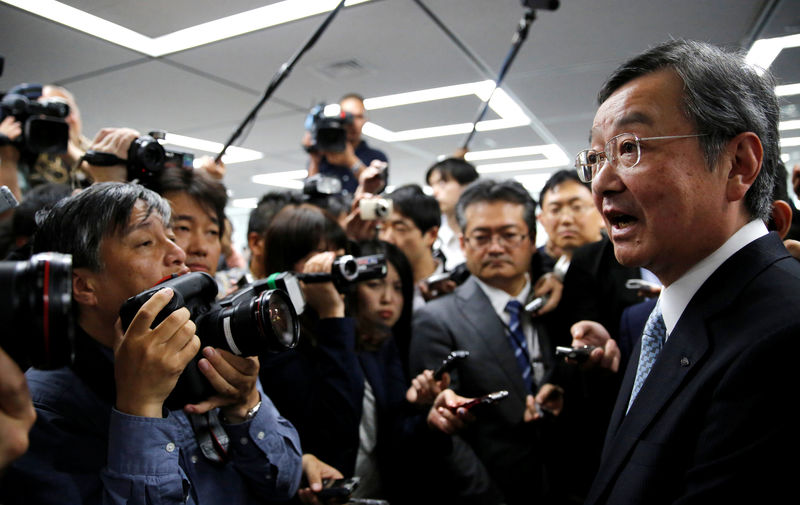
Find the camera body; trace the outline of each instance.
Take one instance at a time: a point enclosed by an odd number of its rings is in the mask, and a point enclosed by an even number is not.
[[[371,198],[367,199],[363,199],[359,201],[360,219],[367,220],[385,219],[390,216],[393,210],[393,201],[385,198]]]
[[[332,282],[340,293],[345,293],[352,284],[368,280],[385,277],[388,271],[385,255],[380,254],[357,257],[350,255],[336,257],[329,273],[305,273],[297,274],[298,279],[308,283]]]
[[[164,287],[173,288],[174,296],[155,318],[151,326],[155,327],[175,310],[185,307],[189,310],[202,346],[210,346],[228,351],[238,356],[253,356],[279,352],[296,347],[299,337],[299,324],[289,294],[277,289],[270,289],[266,279],[252,284],[217,302],[217,284],[213,277],[203,272],[194,272],[179,276],[174,275],[156,286],[128,299],[120,310],[121,325],[125,331],[142,305]],[[165,404],[169,409],[179,409],[189,403],[197,403],[217,393],[197,366],[202,353],[198,353],[182,374]]]
[[[318,152],[341,152],[345,150],[347,141],[346,126],[353,123],[353,117],[350,113],[343,111],[338,104],[319,104],[311,109],[305,120],[305,129],[311,134],[311,145],[304,147],[308,153]]]
[[[0,261],[0,283],[3,287],[0,297],[0,323],[5,328],[0,337],[0,345],[19,365],[23,370],[30,366],[41,369],[54,369],[70,364],[74,357],[74,324],[72,308],[72,259],[70,255],[49,252],[36,254],[27,261]]]
[[[190,153],[167,150],[157,141],[165,139],[165,131],[153,131],[146,135],[142,136],[134,140],[128,149],[126,165],[128,181],[138,180],[147,187],[165,168],[174,166],[189,170],[193,170],[194,155]]]
[[[0,121],[7,116],[12,116],[22,124],[22,135],[12,143],[22,152],[36,154],[42,153],[59,154],[67,151],[69,136],[69,127],[64,119],[69,115],[69,105],[60,99],[47,99],[40,101],[30,99],[23,94],[13,93],[7,93],[0,101]]]

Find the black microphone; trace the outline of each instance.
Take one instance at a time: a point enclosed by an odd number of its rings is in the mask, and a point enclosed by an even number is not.
[[[557,9],[560,4],[559,0],[522,0],[522,6],[530,9],[549,10],[553,11]]]

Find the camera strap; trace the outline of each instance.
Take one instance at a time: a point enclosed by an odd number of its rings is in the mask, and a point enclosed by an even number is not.
[[[229,438],[220,421],[217,410],[212,410],[203,414],[187,414],[192,426],[197,441],[205,458],[215,463],[226,464],[229,458],[228,454]]]

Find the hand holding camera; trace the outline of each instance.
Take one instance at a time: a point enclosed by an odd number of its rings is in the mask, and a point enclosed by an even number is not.
[[[196,324],[190,320],[190,311],[183,306],[170,314],[154,328],[150,328],[156,317],[175,295],[172,289],[165,288],[159,290],[141,305],[124,334],[119,337],[114,346],[115,362],[115,379],[117,390],[116,408],[122,412],[133,415],[160,418],[165,401],[175,387],[179,377],[200,349],[200,340],[195,334]]]
[[[429,411],[427,418],[427,423],[430,428],[435,429],[447,434],[452,435],[464,428],[467,424],[475,420],[474,414],[470,413],[468,409],[459,409],[458,407],[472,401],[473,399],[459,396],[452,389],[445,389],[436,398],[433,405]]]
[[[307,303],[316,310],[320,318],[343,318],[345,314],[344,300],[332,282],[325,282],[321,283],[301,283],[304,296]],[[329,274],[332,270],[336,256],[334,252],[322,252],[311,257],[305,264],[303,270],[303,274]]]

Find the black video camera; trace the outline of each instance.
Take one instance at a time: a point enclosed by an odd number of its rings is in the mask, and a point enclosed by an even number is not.
[[[186,170],[193,170],[194,154],[178,151],[166,150],[159,141],[165,138],[166,132],[158,130],[137,138],[130,144],[127,155],[127,160],[123,160],[115,155],[91,150],[87,151],[83,159],[92,165],[101,166],[126,165],[127,171],[127,181],[137,180],[144,186],[152,188],[157,178],[163,170],[169,167],[179,167]]]
[[[310,283],[332,282],[339,293],[344,293],[352,284],[368,280],[385,277],[388,270],[384,253],[366,256],[356,257],[349,255],[336,257],[329,273],[303,273],[297,274],[297,278],[303,282]]]
[[[345,150],[347,138],[345,126],[353,123],[353,117],[350,113],[343,111],[338,104],[319,104],[311,109],[305,120],[305,129],[310,132],[312,141],[311,145],[305,147],[307,152],[341,152]]]
[[[72,311],[72,259],[70,255],[49,252],[33,255],[29,261],[0,261],[0,284],[3,288],[0,298],[0,323],[4,328],[0,341],[0,345],[23,370],[31,366],[41,369],[54,369],[70,364],[74,357],[74,325]]]
[[[12,143],[23,153],[40,154],[38,153],[59,154],[67,151],[69,136],[69,127],[64,119],[69,115],[69,105],[62,100],[57,98],[45,99],[38,101],[16,92],[11,92],[4,95],[0,101],[0,122],[7,116],[12,116],[22,124],[22,134]],[[41,86],[25,84],[13,88],[41,96]]]
[[[296,313],[288,293],[278,289],[270,289],[266,280],[258,281],[217,302],[217,284],[213,277],[203,272],[194,272],[179,276],[175,275],[154,287],[128,299],[119,311],[123,329],[127,328],[142,305],[157,292],[166,287],[172,288],[174,292],[173,298],[155,318],[151,327],[155,327],[175,310],[185,307],[189,310],[203,347],[208,346],[224,349],[238,356],[254,356],[280,352],[295,347],[299,338],[299,325]],[[164,404],[171,409],[180,409],[186,404],[199,402],[217,393],[196,365],[202,354],[198,354],[182,373],[175,388]]]

